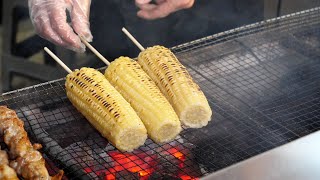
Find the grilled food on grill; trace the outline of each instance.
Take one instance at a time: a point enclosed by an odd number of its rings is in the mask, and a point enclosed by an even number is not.
[[[147,73],[153,80],[157,85],[169,101],[175,110],[179,117],[181,122],[187,127],[198,128],[202,127],[208,124],[211,119],[212,112],[207,100],[205,96],[198,85],[194,82],[192,78],[187,71],[185,67],[181,64],[173,53],[168,49],[162,46],[155,46],[146,49],[146,50],[141,52],[138,57],[138,62]]]
[[[9,161],[8,156],[6,152],[6,151],[1,150],[1,146],[0,149],[0,180],[19,180],[16,173],[9,165]]]
[[[110,82],[131,105],[137,113],[143,122],[148,132],[149,137],[155,141],[160,143],[169,141],[173,139],[178,135],[181,130],[181,125],[179,120],[174,110],[170,104],[155,84],[148,75],[144,72],[139,64],[135,61],[127,57],[120,57],[111,63],[107,69],[105,73],[106,77]]]
[[[72,103],[89,121],[94,127],[116,147],[120,150],[125,151],[131,151],[140,146],[143,145],[147,137],[147,130],[138,116],[127,101],[120,94],[108,81],[103,74],[96,70],[91,68],[81,68],[80,70],[76,70],[66,76],[66,85],[67,95]]]
[[[15,160],[10,163],[10,166],[16,171],[18,175],[22,176],[25,179],[42,179],[46,180],[53,179],[61,179],[63,175],[63,171],[60,171],[55,177],[50,177],[47,170],[45,166],[45,161],[40,152],[38,151],[39,145],[32,146],[27,135],[27,133],[24,129],[23,121],[19,119],[14,111],[3,106],[0,106],[0,133],[4,135],[4,141],[8,146],[10,150],[9,154],[11,158]]]

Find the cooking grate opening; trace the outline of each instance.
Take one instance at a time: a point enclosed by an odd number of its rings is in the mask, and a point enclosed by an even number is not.
[[[74,108],[66,97],[63,79],[4,94],[1,98],[0,104],[5,105],[15,110],[20,118],[24,120],[26,129],[34,141],[43,144],[43,151],[49,160],[56,166],[64,170],[68,179],[195,179],[216,171],[316,131],[320,129],[320,60],[320,7],[270,21],[247,26],[185,44],[172,48],[206,95],[214,112],[213,119],[206,127],[199,129],[184,129],[174,141],[164,144],[156,144],[149,138],[143,146],[131,153],[119,152],[91,126],[83,116]]]

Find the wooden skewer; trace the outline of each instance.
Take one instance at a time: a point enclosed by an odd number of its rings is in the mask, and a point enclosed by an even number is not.
[[[80,36],[79,36],[82,41],[95,55],[100,59],[108,66],[110,65],[110,62],[99,53],[95,48],[84,39],[84,37]]]
[[[127,29],[123,27],[122,30],[131,40],[141,51],[144,51],[145,49],[131,34],[128,30],[127,32]]]
[[[44,50],[58,63],[69,73],[72,73],[71,69],[66,66],[53,52],[46,47],[44,47]]]

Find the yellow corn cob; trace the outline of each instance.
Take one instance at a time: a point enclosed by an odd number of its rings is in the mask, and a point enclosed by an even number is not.
[[[117,148],[122,151],[131,151],[141,145],[143,145],[147,137],[147,132],[145,127],[140,119],[130,105],[111,84],[107,81],[102,73],[91,68],[81,68],[80,70],[76,70],[66,76],[66,85],[67,95],[72,103],[89,121],[95,128]]]
[[[181,64],[173,53],[168,49],[162,46],[154,46],[147,49],[139,54],[138,62],[146,72],[150,76],[160,89],[169,101],[178,115],[181,121],[185,126],[195,128],[199,128],[204,126],[208,124],[211,119],[212,113],[211,109],[205,96],[198,85],[194,82],[192,78],[187,71],[185,67]]]
[[[127,57],[120,57],[111,63],[104,74],[109,81],[131,105],[137,113],[143,122],[147,130],[149,137],[156,142],[160,143],[169,141],[173,139],[178,135],[181,130],[181,125],[177,115],[171,105],[163,95],[156,85],[151,79],[143,70],[139,64],[135,61]]]

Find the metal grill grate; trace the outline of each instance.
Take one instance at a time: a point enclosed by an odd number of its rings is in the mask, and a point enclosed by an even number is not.
[[[64,80],[59,80],[4,94],[0,103],[16,110],[17,114],[25,121],[26,128],[33,140],[42,143],[44,147],[43,151],[57,166],[65,170],[67,176],[71,179],[75,178],[90,179],[95,178],[146,179],[167,179],[171,178],[184,179],[203,176],[230,165],[281,145],[320,129],[320,28],[320,7],[310,10],[276,19],[247,26],[185,44],[172,48],[205,93],[214,112],[213,120],[206,127],[199,129],[185,129],[176,140],[168,144],[158,145],[149,140],[140,148],[132,153],[120,153],[95,131],[81,114],[71,105],[65,95]]]

